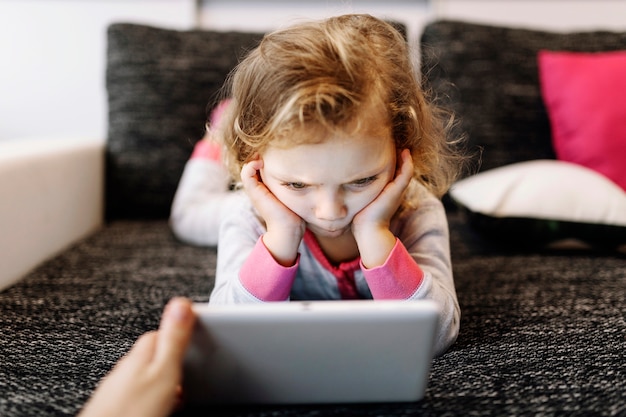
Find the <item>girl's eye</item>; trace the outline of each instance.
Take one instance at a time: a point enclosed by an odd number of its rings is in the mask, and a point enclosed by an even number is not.
[[[359,187],[363,187],[368,185],[375,181],[377,178],[377,176],[371,176],[373,177],[369,177],[357,180],[353,182],[352,181],[352,185]]]
[[[303,189],[307,187],[306,184],[299,182],[287,182],[283,184],[285,186],[292,189],[299,190]]]

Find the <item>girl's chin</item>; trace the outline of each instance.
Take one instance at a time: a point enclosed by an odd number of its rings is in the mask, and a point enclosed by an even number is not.
[[[335,229],[329,229],[309,224],[307,228],[317,236],[328,238],[336,238],[341,236],[350,230],[350,225]]]

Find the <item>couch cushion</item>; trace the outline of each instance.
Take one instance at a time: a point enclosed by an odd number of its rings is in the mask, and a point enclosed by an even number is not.
[[[531,246],[560,243],[559,247],[563,247],[563,241],[575,240],[588,246],[607,248],[619,248],[626,243],[626,192],[604,176],[593,170],[577,164],[556,160],[536,160],[522,162],[488,170],[461,180],[454,184],[449,195],[468,215],[470,224],[482,234],[501,242],[506,242],[519,246]]]
[[[558,159],[576,163],[595,170],[604,175],[626,190],[626,108],[624,96],[626,92],[626,51],[615,51],[600,53],[588,53],[539,51],[539,70],[542,94],[551,123],[553,144]]]
[[[538,77],[537,54],[540,49],[579,51],[606,51],[626,48],[626,33],[600,32],[560,33],[505,27],[500,27],[455,21],[436,21],[426,26],[421,39],[422,68],[427,86],[431,87],[438,96],[441,103],[457,113],[460,118],[458,129],[467,134],[470,148],[475,151],[482,150],[481,171],[492,168],[526,160],[556,158],[551,141],[550,123],[541,96]]]
[[[228,74],[245,52],[259,41],[262,35],[253,33],[202,31],[178,31],[133,24],[112,24],[108,30],[108,40],[106,84],[108,95],[109,116],[106,173],[106,218],[164,218],[169,216],[170,206],[185,163],[191,154],[194,144],[203,136],[208,107],[212,108],[219,98],[219,92]]]
[[[458,340],[446,354],[434,359],[425,399],[417,402],[392,403],[237,406],[222,412],[214,407],[178,410],[174,416],[288,417],[339,416],[411,416],[430,417],[453,416],[624,416],[624,358],[626,263],[623,256],[585,254],[565,257],[560,253],[509,253],[501,247],[476,240],[457,214],[449,217],[455,284],[462,313]],[[0,417],[46,417],[75,416],[101,379],[144,331],[156,329],[163,306],[173,296],[186,296],[197,302],[206,302],[213,286],[217,255],[215,249],[190,246],[175,240],[165,220],[147,221],[113,221],[93,235],[32,271],[22,280],[0,294]]]

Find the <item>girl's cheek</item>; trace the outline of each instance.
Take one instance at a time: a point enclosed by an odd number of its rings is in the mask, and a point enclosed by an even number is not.
[[[285,206],[292,211],[300,216],[302,215],[300,207],[301,203],[288,192],[283,189],[279,184],[277,187],[268,187],[274,196]]]
[[[377,197],[380,193],[381,189],[376,189],[370,193],[361,200],[355,203],[353,208],[352,213],[355,214],[359,212],[368,206],[374,201],[375,201]]]

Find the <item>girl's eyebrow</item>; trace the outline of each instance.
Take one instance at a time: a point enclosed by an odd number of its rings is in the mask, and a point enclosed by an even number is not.
[[[266,171],[266,174],[279,181],[286,182],[304,182],[302,183],[306,182],[293,176],[293,174],[285,172],[286,173],[280,172]]]
[[[290,176],[293,174],[283,173],[270,173],[270,176],[276,180],[283,183],[300,183],[306,185],[316,185],[309,181],[296,177]],[[342,181],[342,184],[351,184],[361,180],[379,177],[385,170],[385,168],[373,170],[366,173],[365,175],[361,174],[357,175],[346,181]]]
[[[365,172],[364,174],[362,173],[354,177],[350,180],[345,183],[350,183],[364,179],[372,178],[373,177],[377,177],[384,173],[385,169],[386,171],[386,166],[382,166],[384,167],[378,167],[375,169],[370,170]]]
[[[297,183],[309,186],[314,185],[309,182],[292,176],[292,174],[284,173],[274,173],[270,172],[265,174],[267,175],[279,183],[284,184]]]

